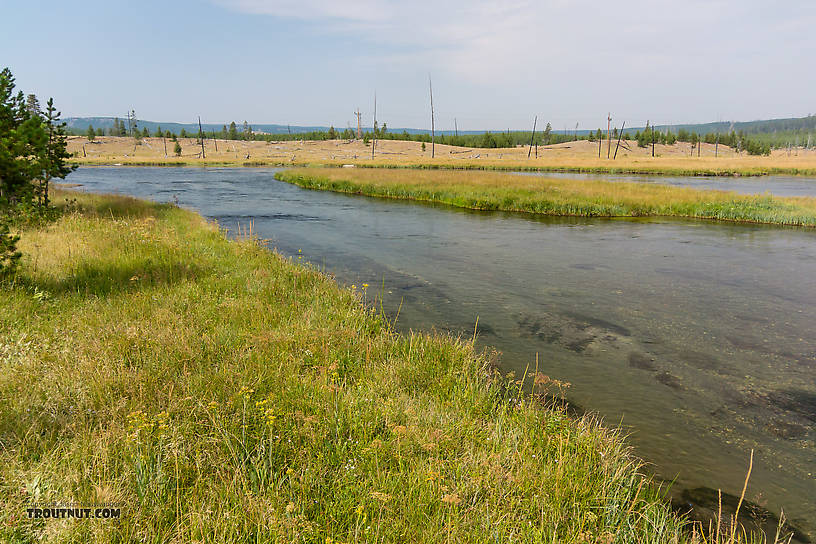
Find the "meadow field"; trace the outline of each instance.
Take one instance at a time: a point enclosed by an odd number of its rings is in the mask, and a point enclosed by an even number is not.
[[[730,192],[684,188],[655,184],[612,182],[599,180],[551,178],[492,172],[465,172],[461,171],[345,168],[292,168],[277,173],[275,178],[306,188],[381,197],[430,202],[477,210],[497,210],[562,216],[623,217],[666,216],[816,227],[816,199],[808,197],[780,197],[764,195],[746,195]]]
[[[548,146],[539,146],[537,158],[533,152],[528,159],[528,147],[487,149],[479,148],[463,148],[437,144],[433,159],[429,143],[423,152],[421,142],[382,140],[377,142],[373,159],[371,147],[359,140],[297,141],[279,141],[205,140],[205,158],[201,158],[201,146],[192,138],[179,138],[183,153],[178,157],[173,154],[174,142],[160,138],[143,138],[138,143],[127,137],[97,137],[92,143],[82,136],[72,136],[67,143],[74,163],[90,165],[199,165],[203,166],[322,165],[339,166],[345,164],[370,167],[401,168],[514,170],[648,173],[686,175],[758,175],[775,174],[816,175],[816,150],[775,151],[769,156],[751,156],[720,145],[715,158],[715,145],[702,144],[699,158],[686,143],[655,146],[656,157],[651,157],[651,148],[639,148],[635,141],[623,141],[616,160],[607,159],[607,142],[601,144],[601,158],[598,157],[598,144],[584,140]]]
[[[269,251],[251,237],[230,241],[222,230],[191,211],[129,198],[57,192],[62,214],[55,222],[23,230],[21,268],[0,293],[0,487],[5,502],[0,512],[0,539],[4,542],[510,542],[692,542],[700,539],[670,508],[621,437],[589,417],[569,417],[551,398],[568,386],[531,368],[522,376],[498,375],[490,353],[476,353],[472,338],[396,333],[387,318],[374,312],[376,288],[364,284],[343,290],[328,275]],[[113,504],[123,512],[119,520],[27,519],[28,506],[53,503]]]

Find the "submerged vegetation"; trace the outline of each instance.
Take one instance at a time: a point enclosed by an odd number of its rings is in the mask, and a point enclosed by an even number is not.
[[[668,216],[804,226],[816,226],[816,199],[804,197],[782,197],[742,195],[730,192],[688,189],[661,185],[590,180],[558,179],[497,173],[448,171],[299,168],[277,173],[275,178],[307,188],[382,197],[433,202],[477,210],[495,210],[566,216],[619,217]]]
[[[396,335],[388,321],[365,307],[372,297],[366,286],[342,290],[329,277],[263,248],[256,240],[229,241],[221,231],[192,212],[123,197],[58,194],[73,199],[56,223],[24,233],[20,268],[0,294],[0,486],[5,505],[0,512],[0,541],[64,541],[493,542],[497,541],[676,542],[691,539],[618,435],[589,418],[569,419],[561,409],[543,402],[543,393],[561,384],[531,370],[524,377],[499,376],[471,342],[440,335]],[[119,521],[27,519],[26,507],[57,502],[85,505],[108,503],[122,507]]]

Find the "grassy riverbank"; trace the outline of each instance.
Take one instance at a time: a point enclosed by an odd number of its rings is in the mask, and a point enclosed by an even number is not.
[[[688,189],[655,184],[559,179],[496,173],[413,170],[382,170],[362,169],[296,168],[277,173],[277,179],[307,188],[382,197],[441,203],[458,207],[481,210],[499,210],[565,216],[621,217],[668,216],[804,226],[816,226],[816,199],[803,197],[748,196],[730,192]]]
[[[121,542],[496,542],[686,542],[681,523],[640,474],[640,466],[620,438],[589,419],[572,419],[531,399],[520,402],[520,393],[553,386],[545,377],[531,373],[519,382],[490,372],[486,358],[473,352],[471,343],[442,336],[396,335],[382,318],[365,309],[360,300],[370,300],[372,288],[342,289],[330,278],[266,250],[253,241],[233,241],[193,212],[127,198],[65,194],[79,201],[53,225],[23,233],[23,266],[13,283],[0,290],[0,488],[0,541]],[[122,520],[28,520],[26,507],[57,502],[84,505],[111,503],[122,507]]]

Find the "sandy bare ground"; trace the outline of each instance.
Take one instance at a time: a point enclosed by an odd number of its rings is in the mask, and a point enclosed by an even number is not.
[[[714,144],[702,144],[699,155],[686,143],[655,146],[655,157],[651,157],[651,147],[639,148],[636,141],[622,141],[616,159],[612,160],[617,142],[602,141],[600,148],[597,142],[581,141],[538,147],[538,157],[534,148],[528,159],[528,147],[488,149],[435,145],[435,157],[431,158],[431,145],[427,144],[424,152],[420,142],[392,140],[377,141],[373,159],[371,145],[358,140],[249,142],[237,140],[205,140],[203,157],[200,144],[190,138],[179,139],[182,149],[180,158],[173,154],[174,142],[160,138],[145,138],[138,142],[126,137],[97,137],[92,143],[82,136],[69,137],[68,147],[77,162],[85,164],[118,164],[261,165],[346,164],[392,166],[428,166],[474,168],[604,169],[677,173],[690,171],[759,173],[770,171],[786,171],[816,175],[816,150],[775,151],[770,157],[751,156],[720,145],[716,157]]]

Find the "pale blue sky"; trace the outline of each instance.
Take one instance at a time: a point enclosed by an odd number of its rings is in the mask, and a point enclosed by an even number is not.
[[[375,89],[378,97],[378,118],[393,127],[429,128],[428,72],[433,76],[437,129],[452,129],[456,117],[460,129],[528,129],[535,114],[558,128],[599,128],[610,110],[617,124],[642,125],[648,118],[657,124],[802,116],[816,111],[816,2],[808,0],[781,2],[746,0],[632,0],[625,2],[578,0],[443,1],[363,0],[352,2],[322,0],[30,1],[3,1],[0,65],[11,67],[22,90],[54,98],[65,116],[122,116],[132,107],[143,120],[191,122],[200,114],[205,122],[239,121],[346,126],[354,121],[353,110],[359,107],[370,124]]]

